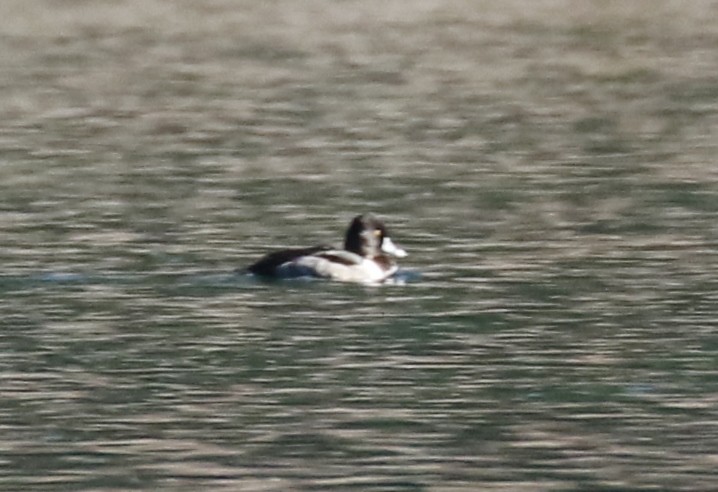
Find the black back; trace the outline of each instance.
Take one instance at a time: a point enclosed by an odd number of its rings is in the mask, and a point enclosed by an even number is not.
[[[283,250],[268,254],[255,263],[248,267],[247,271],[259,276],[273,276],[277,267],[285,263],[300,257],[314,254],[331,249],[330,247],[322,245],[308,248],[299,248]]]

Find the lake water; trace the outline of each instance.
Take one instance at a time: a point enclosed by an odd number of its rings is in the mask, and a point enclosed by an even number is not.
[[[716,7],[707,1],[673,11],[671,2],[637,2],[643,9],[585,2],[575,11],[560,1],[489,3],[438,2],[314,2],[210,2],[201,6],[179,2],[5,2],[2,7],[0,125],[0,490],[123,490],[360,491],[715,490],[718,483],[718,227]],[[393,240],[410,253],[401,261],[404,283],[376,286],[309,281],[266,283],[233,271],[276,247],[340,242],[351,217],[370,210],[385,219]]]

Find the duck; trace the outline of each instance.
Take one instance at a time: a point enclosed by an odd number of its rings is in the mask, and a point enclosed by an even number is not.
[[[339,249],[324,245],[301,248],[286,249],[269,253],[248,267],[246,271],[260,278],[287,278],[310,277],[321,278],[344,282],[372,284],[381,283],[391,278],[398,271],[398,266],[394,259],[407,256],[406,251],[395,244],[391,239],[383,222],[373,214],[367,213],[353,218],[346,232],[343,249]]]

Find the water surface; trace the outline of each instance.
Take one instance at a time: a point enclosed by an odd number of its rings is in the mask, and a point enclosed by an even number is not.
[[[400,9],[377,2],[240,3],[122,2],[116,4],[3,2],[0,153],[0,375],[0,487],[4,490],[362,490],[431,491],[517,490],[713,490],[718,480],[717,286],[716,82],[716,8],[707,1],[674,11],[669,1],[643,8],[584,3],[576,10],[561,2],[474,4],[424,1]],[[401,262],[410,281],[398,285],[366,286],[321,282],[266,283],[232,272],[275,247],[339,242],[351,217],[368,210],[385,218],[393,239],[411,254]]]

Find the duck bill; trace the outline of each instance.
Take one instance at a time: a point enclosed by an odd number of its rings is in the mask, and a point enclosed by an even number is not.
[[[392,240],[388,237],[384,237],[381,248],[383,252],[394,256],[399,258],[407,256],[406,251],[394,244]]]

